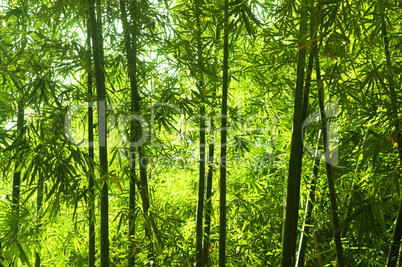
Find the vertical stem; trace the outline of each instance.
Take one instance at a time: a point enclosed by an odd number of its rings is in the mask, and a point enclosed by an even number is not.
[[[315,191],[315,180],[318,176],[318,171],[319,159],[316,159],[313,166],[314,174],[310,181],[311,186],[309,192],[309,197],[307,198],[305,211],[307,213],[302,227],[302,231],[300,235],[299,245],[299,249],[297,254],[296,267],[300,266],[304,266],[305,251],[309,229],[310,219],[312,211],[313,206],[311,201],[315,200],[314,199]],[[314,58],[317,51],[317,46],[315,43],[313,47],[310,52],[304,91],[303,101],[302,120],[305,121],[307,115],[309,95]],[[305,137],[305,133],[303,128],[303,141]],[[317,153],[318,148],[317,146],[316,153]],[[319,136],[317,141],[318,143]]]
[[[304,222],[300,236],[299,245],[299,250],[297,256],[296,267],[303,267],[305,263],[305,257],[307,242],[307,238],[310,234],[312,212],[314,207],[315,193],[316,186],[316,182],[318,178],[319,166],[320,160],[317,158],[314,162],[313,171],[313,175],[310,180],[310,184],[309,195],[306,202],[306,206],[305,210],[306,214]],[[315,156],[317,156],[318,148],[318,140],[320,139],[321,131],[319,131],[317,142],[317,146],[315,152]]]
[[[200,122],[200,150],[199,182],[198,199],[197,206],[196,229],[196,267],[202,267],[206,264],[203,259],[203,218],[204,204],[205,182],[205,121],[204,117],[205,111],[205,107],[201,107],[200,110],[201,121]]]
[[[302,139],[302,126],[303,120],[302,116],[303,104],[303,89],[304,79],[305,57],[305,46],[298,51],[296,84],[294,106],[293,128],[291,146],[287,190],[286,210],[283,237],[282,238],[282,253],[281,266],[284,267],[294,266],[295,262],[296,246],[297,235],[298,215],[300,196],[300,186],[303,148]],[[300,20],[300,27],[299,48],[306,42],[304,36],[307,30],[307,0],[302,1]]]
[[[102,64],[103,66],[104,58],[104,50],[102,28],[103,28],[102,17],[102,0],[96,0],[96,6],[95,4],[96,12],[97,28],[98,34],[99,46],[100,52],[100,56]]]
[[[203,60],[202,57],[202,43],[201,36],[200,13],[199,2],[196,0],[194,1],[195,7],[195,12],[197,28],[197,48],[198,80],[197,85],[199,93],[201,97],[200,118],[199,133],[200,137],[199,150],[199,181],[198,200],[197,205],[196,228],[196,267],[203,267],[205,264],[203,254],[203,218],[204,204],[205,182],[205,142],[206,144],[205,135],[205,116],[204,93],[204,87],[202,71]]]
[[[204,233],[203,256],[204,266],[210,266],[209,259],[210,235],[211,224],[212,202],[212,186],[214,166],[214,151],[215,147],[213,138],[210,142],[208,149],[208,174],[206,184],[206,189],[205,212],[205,222]],[[214,115],[212,111],[210,118],[210,132],[213,132],[214,127],[213,120]],[[216,91],[214,89],[213,94],[214,99],[216,95]],[[212,99],[212,107],[214,101]]]
[[[93,75],[92,71],[91,48],[91,42],[90,21],[88,21],[87,30],[87,42],[88,56],[87,60],[88,64],[87,73],[88,102],[88,152],[90,160],[89,166],[88,177],[88,197],[89,209],[88,213],[89,219],[89,227],[88,262],[88,266],[91,267],[95,266],[95,225],[94,202],[94,167],[92,162],[94,159],[94,148],[93,144],[94,140],[93,121],[93,105],[92,101],[93,91]]]
[[[320,69],[319,64],[318,55],[316,55],[316,72],[317,80],[319,84],[319,90],[318,94],[323,133],[325,160],[327,178],[330,196],[331,209],[331,213],[333,226],[333,232],[335,241],[337,261],[339,267],[344,267],[343,250],[341,240],[339,227],[338,210],[337,205],[334,185],[333,170],[331,163],[329,143],[328,139],[328,135],[327,120],[324,108],[324,100],[323,81],[321,81]]]
[[[313,233],[314,245],[315,252],[317,259],[317,266],[319,267],[323,266],[323,257],[320,244],[320,240],[319,240],[317,232],[315,232]]]
[[[140,98],[136,76],[136,72],[137,48],[137,43],[138,27],[136,19],[137,9],[138,8],[135,1],[130,1],[130,11],[132,22],[130,26],[132,31],[130,31],[132,39],[130,42],[130,52],[129,72],[131,77],[130,81],[131,89],[131,110],[134,117],[134,126],[133,131],[135,128],[134,135],[134,139],[137,144],[133,144],[137,149],[139,159],[140,181],[140,193],[142,198],[143,204],[143,210],[146,215],[150,207],[148,191],[147,172],[147,165],[145,153],[143,149],[143,144],[139,140],[142,136],[142,134],[146,134],[146,131],[139,118],[140,112]]]
[[[206,190],[205,213],[205,223],[204,234],[203,255],[205,266],[209,267],[210,265],[209,257],[210,239],[211,222],[212,204],[212,186],[214,166],[214,155],[215,151],[214,138],[212,134],[209,141],[208,154],[208,174],[206,184]],[[213,133],[214,131],[214,122],[213,124],[215,114],[214,113],[214,108],[212,108],[210,116],[210,132]],[[215,80],[212,92],[212,100],[211,107],[214,107],[216,95],[217,81]],[[218,23],[215,40],[216,46],[218,46],[220,35],[220,31],[221,25]]]
[[[225,0],[224,27],[224,40],[223,67],[223,83],[222,90],[221,133],[221,148],[220,171],[220,207],[219,240],[219,266],[222,267],[226,266],[226,197],[227,153],[226,149],[227,135],[227,110],[228,88],[228,69],[229,47],[229,12],[228,14],[229,5],[228,0]]]
[[[132,79],[130,83],[131,87],[131,108],[132,114],[136,115],[133,126],[132,130],[134,130],[134,138],[139,144],[134,146],[137,148],[139,161],[140,181],[140,194],[142,198],[144,215],[146,216],[146,220],[148,220],[148,211],[150,206],[149,197],[147,175],[147,163],[143,143],[139,142],[139,140],[143,134],[147,134],[146,130],[145,125],[142,125],[143,122],[139,120],[140,114],[140,98],[138,86],[136,76],[136,71],[137,67],[136,63],[137,57],[137,44],[138,28],[136,17],[138,8],[135,1],[130,1],[130,11],[132,20],[131,29],[131,35],[132,39],[130,43],[132,44],[131,51],[131,59],[130,63],[131,67]],[[147,228],[148,234],[147,232],[148,238],[151,238],[151,234],[149,229]]]
[[[91,24],[91,28],[93,52],[93,56],[95,68],[95,77],[98,100],[99,149],[99,153],[101,172],[101,176],[102,186],[100,206],[101,206],[101,235],[100,242],[101,246],[100,250],[101,260],[101,267],[109,267],[109,233],[108,228],[109,224],[108,215],[108,186],[106,180],[108,171],[106,127],[106,97],[105,82],[103,70],[102,55],[102,44],[101,40],[102,32],[100,28],[98,33],[98,25],[95,14],[95,5],[94,0],[89,0],[89,11]],[[100,19],[101,15],[98,11],[98,16]],[[100,10],[99,5],[97,10]]]
[[[210,235],[211,221],[212,203],[211,199],[212,195],[212,184],[213,172],[214,150],[214,146],[213,142],[209,145],[209,149],[208,153],[209,157],[208,164],[208,173],[206,186],[206,190],[205,213],[205,226],[204,231],[203,258],[204,264],[205,266],[209,266],[208,259],[208,253],[210,245]],[[211,128],[213,127],[212,124],[212,119],[211,122]]]
[[[18,154],[15,164],[15,170],[13,178],[12,199],[12,207],[15,212],[17,220],[18,220],[19,208],[20,197],[21,175],[21,171],[17,170],[20,164],[20,159],[19,161],[20,156]],[[22,99],[18,104],[17,127],[18,136],[17,137],[19,145],[17,149],[16,148],[16,153],[17,153],[21,150],[18,148],[22,147],[23,142],[24,138],[24,105],[22,101]],[[18,232],[18,223],[16,226],[16,232]]]
[[[127,61],[131,92],[131,111],[134,115],[136,111],[134,104],[135,100],[134,97],[137,92],[136,65],[136,29],[133,29],[133,40],[131,40],[130,35],[129,26],[125,4],[125,1],[121,0],[120,5],[122,20],[123,29],[125,40],[125,44],[127,56]],[[136,191],[135,184],[136,186],[135,161],[135,153],[136,149],[134,145],[134,142],[136,134],[136,124],[134,120],[131,120],[130,125],[130,181],[129,204],[129,239],[133,239],[135,232],[135,195]],[[135,257],[134,253],[135,247],[132,241],[129,246],[128,265],[133,267],[135,263]],[[131,27],[136,27],[135,16],[136,15],[132,14],[133,25]],[[130,45],[133,41],[133,47]]]
[[[41,211],[43,199],[43,188],[44,184],[43,173],[41,172],[40,171],[39,175],[37,191],[37,197],[36,216],[36,235],[38,238],[41,225],[42,215],[41,216]],[[41,266],[41,262],[40,255],[38,251],[36,251],[35,254],[35,267],[39,267]]]
[[[148,211],[150,207],[149,194],[148,190],[147,165],[146,157],[144,149],[143,135],[147,135],[147,131],[146,126],[141,119],[140,104],[140,97],[138,87],[136,74],[137,66],[136,62],[137,58],[137,51],[139,28],[136,17],[139,13],[136,1],[130,1],[130,7],[131,23],[130,25],[131,31],[126,30],[127,53],[128,66],[130,79],[131,95],[131,107],[132,117],[130,129],[131,133],[130,148],[130,152],[134,157],[134,150],[137,149],[138,155],[140,178],[139,186],[140,194],[142,200],[143,212],[145,220],[145,234],[149,241],[150,251],[147,258],[155,260],[153,254],[152,228],[156,231],[156,225],[153,220],[153,218],[149,216]],[[136,182],[135,171],[135,167],[133,164],[130,173],[130,184],[131,204],[134,210],[135,196],[135,190],[134,185]],[[134,224],[132,221],[132,229],[134,229]],[[160,241],[159,237],[157,236],[158,241]]]
[[[22,155],[18,155],[22,148],[24,144],[24,131],[25,133],[24,124],[24,104],[22,100],[18,101],[17,122],[17,130],[18,134],[16,138],[17,147],[15,151],[16,156],[14,172],[13,178],[12,195],[12,202],[11,209],[14,214],[15,220],[15,224],[12,226],[14,231],[14,235],[15,239],[19,238],[18,237],[19,227],[19,219],[20,199],[21,177],[21,170],[18,170],[19,166],[21,162]],[[16,243],[19,240],[15,240]],[[15,265],[15,262],[11,263]]]

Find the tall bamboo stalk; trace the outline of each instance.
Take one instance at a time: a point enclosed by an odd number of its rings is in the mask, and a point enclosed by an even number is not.
[[[142,202],[143,213],[145,220],[145,234],[149,241],[150,247],[150,251],[148,255],[149,260],[154,260],[152,234],[152,229],[156,230],[156,225],[153,219],[148,213],[150,206],[148,187],[147,168],[147,164],[143,140],[143,135],[147,135],[147,131],[146,126],[141,119],[140,98],[137,80],[137,52],[139,29],[137,18],[139,13],[138,6],[136,1],[130,1],[129,8],[131,21],[128,23],[126,9],[124,3],[121,2],[122,17],[125,37],[125,44],[127,52],[127,62],[130,82],[131,110],[130,133],[130,203],[131,217],[129,225],[130,235],[134,235],[135,229],[134,230],[135,192],[135,184],[138,185]],[[137,152],[140,177],[139,183],[137,182],[135,170],[135,151]],[[129,258],[129,262],[133,263],[134,260]],[[134,250],[133,245],[129,250]],[[161,241],[157,234],[158,241]]]
[[[137,51],[136,42],[136,34],[137,30],[133,29],[134,34],[131,40],[131,35],[129,30],[129,26],[125,4],[125,1],[121,0],[120,3],[121,14],[123,29],[125,40],[125,45],[127,57],[127,61],[130,84],[131,92],[131,110],[132,114],[136,113],[135,101],[135,96],[138,90],[137,88],[136,69],[136,55]],[[130,122],[130,180],[129,205],[129,238],[132,239],[135,233],[135,198],[136,188],[135,190],[136,183],[135,154],[136,148],[134,144],[135,139],[138,134],[136,133],[138,126],[133,119]],[[132,241],[129,246],[128,265],[133,267],[135,263],[134,246]],[[136,27],[135,19],[135,15],[132,13],[132,23],[131,27]]]
[[[18,144],[15,152],[16,156],[15,163],[13,178],[12,195],[12,204],[11,208],[15,218],[15,223],[12,227],[16,239],[18,237],[19,227],[19,219],[20,201],[21,179],[21,171],[20,167],[22,155],[18,155],[20,152],[24,144],[24,136],[25,132],[24,123],[25,118],[24,113],[24,104],[22,100],[18,101],[17,116],[17,138],[16,143]],[[13,266],[16,262],[12,261]]]
[[[211,221],[212,205],[212,185],[213,181],[214,161],[214,155],[215,151],[214,138],[212,134],[209,141],[208,150],[208,173],[206,183],[205,211],[205,221],[204,234],[203,255],[205,266],[210,266],[209,256],[210,240]],[[214,121],[215,113],[213,107],[210,114],[210,123],[209,128],[211,133],[214,132]],[[215,81],[212,92],[212,100],[211,107],[215,106],[214,104],[216,97],[217,79]],[[221,25],[218,24],[215,39],[215,43],[216,47],[218,46],[220,37],[220,33]],[[216,64],[216,57],[215,62]]]
[[[138,142],[142,135],[147,133],[147,130],[140,120],[139,117],[141,113],[140,110],[140,98],[138,86],[136,78],[132,77],[130,81],[131,91],[131,108],[132,114],[136,118],[131,122],[134,122],[134,140],[139,144],[133,144],[137,149],[139,163],[140,179],[140,194],[142,199],[143,205],[143,209],[145,216],[148,216],[148,211],[150,206],[149,197],[148,187],[147,172],[147,166],[146,157],[144,149],[144,144]],[[130,40],[131,48],[131,60],[129,64],[129,71],[131,68],[131,75],[135,76],[136,70],[137,46],[138,27],[136,18],[138,11],[138,7],[136,1],[130,1],[130,11],[132,22],[130,25],[131,42]]]
[[[206,151],[205,115],[204,92],[204,85],[202,72],[203,60],[203,55],[201,35],[200,14],[200,9],[198,1],[194,1],[195,8],[195,12],[197,31],[196,35],[197,43],[197,62],[198,66],[197,85],[198,90],[201,97],[201,104],[199,118],[200,116],[199,133],[200,137],[199,146],[199,178],[198,199],[197,204],[196,227],[196,267],[204,267],[205,263],[203,255],[203,223],[204,205],[205,183],[205,173],[206,159],[205,155]]]
[[[36,210],[36,225],[35,227],[36,235],[39,236],[41,225],[42,216],[41,212],[43,201],[43,195],[44,179],[42,171],[41,173],[40,171],[39,175],[37,191]],[[39,249],[35,251],[35,267],[40,267],[41,265],[41,260],[40,256]]]
[[[13,176],[12,199],[12,208],[14,211],[18,222],[19,211],[20,194],[21,180],[21,170],[19,170],[20,160],[20,156],[16,157],[15,167],[15,171]],[[16,150],[16,154],[18,154],[23,144],[24,136],[24,105],[22,101],[22,100],[18,102],[17,121],[17,130],[18,134],[17,137],[18,141],[17,141],[19,145],[18,145]],[[18,231],[18,223],[17,223],[15,227],[16,233],[17,235]]]
[[[205,223],[204,232],[203,255],[203,261],[205,266],[209,266],[209,257],[210,237],[211,222],[212,202],[211,200],[212,196],[212,182],[213,174],[214,166],[213,168],[214,160],[214,142],[210,142],[208,150],[208,172],[206,184],[206,189],[205,212]],[[212,120],[211,123],[212,125]]]
[[[324,145],[325,161],[327,177],[329,191],[330,195],[331,213],[336,250],[337,262],[339,267],[344,267],[343,250],[341,240],[339,227],[338,210],[337,206],[335,190],[334,186],[333,169],[331,164],[330,151],[328,137],[327,120],[324,107],[324,100],[323,81],[321,81],[320,69],[319,64],[318,55],[316,55],[316,72],[317,80],[319,84],[318,91],[319,103],[322,126],[322,129]]]
[[[284,228],[282,240],[282,253],[281,266],[284,267],[294,266],[295,262],[296,246],[297,235],[298,215],[300,196],[300,186],[303,148],[302,139],[302,128],[303,120],[302,116],[303,104],[303,89],[304,79],[305,57],[305,52],[306,48],[302,46],[306,43],[304,35],[307,31],[307,1],[303,0],[301,6],[299,47],[303,47],[298,52],[296,84],[294,106],[293,129],[292,136],[288,178],[286,201],[286,208]]]
[[[98,28],[98,23],[95,14],[95,0],[89,0],[89,12],[91,24],[91,32],[93,51],[93,56],[95,71],[95,77],[98,101],[98,108],[99,154],[101,173],[102,189],[101,193],[100,210],[101,208],[100,231],[101,235],[100,240],[100,261],[101,267],[109,267],[109,229],[108,206],[108,193],[107,176],[108,170],[107,147],[106,122],[106,98],[105,81],[103,69],[102,54],[102,30]],[[98,18],[101,18],[99,2],[98,3]]]
[[[95,225],[94,202],[94,168],[93,164],[94,156],[94,148],[93,141],[94,143],[93,110],[93,105],[92,101],[93,97],[93,79],[91,53],[91,39],[90,22],[88,18],[87,33],[87,43],[88,55],[87,60],[88,64],[87,71],[87,78],[88,100],[88,154],[91,161],[89,162],[88,179],[88,199],[89,209],[88,213],[89,219],[89,228],[88,259],[88,266],[91,267],[95,266]]]
[[[299,249],[297,254],[296,267],[300,266],[304,266],[304,261],[305,251],[309,229],[310,228],[308,225],[310,220],[312,209],[312,201],[314,201],[315,187],[315,180],[318,176],[318,170],[319,158],[314,163],[313,170],[314,168],[314,174],[310,181],[309,197],[307,198],[306,205],[306,214],[302,229],[300,236],[299,245]],[[304,91],[303,102],[302,116],[302,120],[305,121],[307,117],[309,95],[311,84],[311,79],[315,55],[317,52],[317,46],[316,43],[310,53],[308,62],[306,79]],[[305,137],[305,132],[303,128],[303,141]],[[316,149],[316,155],[317,153],[318,146]]]
[[[220,171],[220,205],[219,238],[219,266],[222,267],[226,266],[226,234],[227,236],[226,227],[226,191],[227,169],[227,152],[226,148],[227,136],[227,111],[228,89],[228,69],[229,47],[229,11],[228,13],[229,5],[228,0],[225,0],[224,21],[224,30],[223,73],[222,98],[221,125],[221,148]]]
[[[210,142],[208,146],[208,173],[206,183],[205,209],[205,219],[204,224],[205,222],[204,232],[203,255],[203,261],[205,266],[210,266],[209,259],[210,237],[211,222],[212,204],[212,184],[213,180],[214,162],[214,155],[215,147],[213,138],[212,136]],[[210,119],[210,132],[213,132],[214,127],[213,120],[214,116],[214,112],[211,112]],[[216,95],[216,90],[213,90],[212,94],[214,99]],[[212,100],[212,107],[213,105],[214,101]]]
[[[305,256],[307,243],[307,239],[310,234],[312,212],[314,207],[315,196],[316,182],[318,178],[319,166],[320,160],[317,158],[314,162],[312,176],[310,180],[310,185],[308,197],[306,201],[305,208],[305,213],[306,213],[300,236],[299,245],[299,249],[297,255],[296,267],[303,267],[305,264]],[[320,138],[321,130],[318,135],[317,142],[317,146],[315,150],[315,158],[318,154],[318,141]]]

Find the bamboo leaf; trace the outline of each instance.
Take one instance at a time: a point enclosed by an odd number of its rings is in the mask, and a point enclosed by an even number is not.
[[[250,24],[250,23],[247,16],[246,17],[246,13],[243,11],[242,12],[242,18],[245,24],[246,29],[249,35],[252,36],[254,35],[254,30]]]
[[[24,248],[22,246],[20,242],[18,241],[17,240],[17,245],[21,262],[24,264],[25,264],[30,267],[31,265],[29,261],[29,258],[28,258]]]
[[[251,17],[251,19],[256,25],[261,26],[262,26],[262,24],[255,16],[252,12],[250,8],[250,7],[245,4],[243,4],[243,9],[247,14],[250,19]]]

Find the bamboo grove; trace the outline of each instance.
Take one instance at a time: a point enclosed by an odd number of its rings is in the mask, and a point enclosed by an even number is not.
[[[401,88],[402,9],[400,1],[316,0],[281,1],[245,0],[163,0],[1,0],[0,9],[0,266],[302,266],[399,266],[402,229],[401,167],[402,163]]]

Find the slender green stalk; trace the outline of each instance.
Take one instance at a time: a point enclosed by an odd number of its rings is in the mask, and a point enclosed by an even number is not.
[[[220,211],[219,234],[219,266],[222,267],[226,266],[226,234],[227,236],[226,227],[226,191],[227,169],[227,150],[226,146],[227,138],[227,111],[228,89],[228,69],[229,47],[229,11],[228,13],[229,5],[228,0],[225,0],[224,27],[224,40],[223,67],[223,85],[222,90],[221,133],[221,148],[220,171]]]
[[[199,183],[198,198],[197,207],[196,230],[196,266],[201,267],[205,265],[203,254],[203,218],[204,204],[205,182],[205,125],[205,121],[204,117],[205,111],[205,107],[200,107],[200,114],[201,119],[200,122],[200,149]]]
[[[138,23],[136,18],[139,13],[136,1],[130,1],[130,12],[131,18],[130,31],[126,30],[126,41],[128,44],[127,49],[127,55],[131,92],[131,106],[132,118],[130,128],[131,133],[130,148],[131,158],[130,183],[131,206],[134,211],[135,201],[134,195],[135,191],[134,184],[136,183],[135,170],[135,166],[134,149],[137,149],[140,176],[139,187],[140,195],[142,200],[143,212],[145,219],[145,234],[149,240],[150,250],[148,256],[149,260],[155,260],[153,254],[152,228],[156,232],[156,225],[152,217],[150,217],[148,213],[150,206],[148,187],[147,168],[147,163],[144,149],[144,145],[142,142],[143,135],[147,135],[146,125],[141,121],[140,98],[136,75],[137,69],[137,51],[139,28]],[[130,228],[133,234],[134,232],[134,222],[132,222]],[[160,242],[160,236],[156,235],[157,240]]]
[[[296,245],[297,237],[298,214],[300,197],[300,187],[302,160],[303,149],[302,138],[303,129],[302,128],[303,120],[302,116],[303,104],[303,89],[304,79],[305,57],[305,46],[298,51],[296,84],[294,106],[293,128],[291,146],[287,190],[286,210],[283,237],[282,238],[282,253],[281,266],[284,267],[294,266],[295,262]],[[307,30],[307,1],[303,0],[301,8],[300,29],[299,48],[305,43],[305,38],[303,38]]]
[[[204,266],[210,266],[209,259],[210,237],[211,224],[212,202],[212,186],[214,166],[214,152],[215,148],[214,141],[215,140],[211,139],[208,148],[208,173],[206,183],[205,211],[205,223],[204,232],[203,255]],[[210,126],[211,132],[213,132],[214,126],[213,122],[214,114],[215,113],[211,112],[210,119]],[[213,90],[213,100],[216,95],[216,90]],[[214,106],[214,101],[213,101],[211,106]]]
[[[305,256],[307,244],[307,239],[310,235],[312,213],[314,206],[316,183],[318,178],[319,166],[320,161],[318,158],[314,161],[313,172],[312,176],[310,180],[310,185],[308,197],[306,201],[305,211],[306,215],[304,219],[304,222],[300,236],[299,245],[299,249],[297,255],[296,267],[303,267],[305,264]],[[318,148],[318,143],[317,146],[315,156],[317,156]],[[318,139],[321,137],[319,132]]]
[[[197,204],[196,227],[196,267],[203,267],[205,263],[203,255],[203,219],[204,205],[205,183],[205,165],[206,160],[205,155],[206,140],[205,125],[205,116],[204,93],[204,87],[202,71],[203,62],[201,32],[202,31],[200,23],[200,9],[198,1],[194,1],[197,30],[196,36],[197,40],[197,50],[198,78],[197,86],[198,90],[201,97],[201,104],[199,117],[200,117],[199,133],[200,137],[199,146],[199,178],[198,199]]]
[[[20,166],[21,162],[20,158],[23,156],[17,155],[16,158],[13,178],[12,195],[12,211],[14,212],[14,216],[16,220],[15,224],[13,226],[14,236],[17,238],[19,230],[19,221],[20,199],[21,177],[21,173]],[[17,121],[17,141],[18,145],[15,152],[17,154],[19,154],[24,143],[24,131],[25,133],[24,126],[24,104],[22,100],[18,102]]]
[[[93,91],[93,77],[91,59],[91,42],[90,21],[88,21],[87,30],[87,42],[88,56],[87,60],[88,64],[87,73],[88,104],[88,153],[91,160],[89,164],[88,179],[88,197],[89,209],[88,213],[89,219],[89,225],[88,262],[88,266],[91,267],[95,266],[95,231],[94,198],[94,167],[92,162],[94,159],[94,148],[93,144],[94,140],[93,117],[93,105],[92,101]]]
[[[309,197],[306,202],[306,214],[304,222],[302,227],[302,231],[300,235],[299,245],[299,249],[297,255],[296,267],[299,266],[304,266],[305,250],[310,227],[309,227],[312,210],[312,201],[314,200],[315,190],[315,180],[318,176],[318,172],[319,158],[314,163],[313,169],[314,169],[314,174],[310,181]],[[307,117],[308,104],[310,88],[311,84],[311,78],[314,60],[315,55],[317,52],[317,48],[316,44],[315,44],[309,55],[309,62],[308,62],[306,79],[304,91],[302,118],[304,122]],[[305,133],[303,128],[303,141],[305,137]],[[316,149],[316,155],[317,153],[317,148]]]
[[[331,210],[331,214],[333,227],[333,231],[335,242],[338,267],[344,267],[343,250],[341,240],[341,233],[339,229],[338,209],[337,206],[335,190],[334,186],[333,169],[331,162],[328,137],[327,120],[324,108],[324,100],[323,83],[321,79],[318,55],[316,57],[316,72],[317,80],[319,84],[318,92],[319,102],[320,111],[322,124],[324,145],[325,161],[328,185],[329,189],[330,196]]]
[[[95,69],[95,77],[98,100],[98,116],[99,138],[99,153],[101,172],[101,176],[102,186],[100,206],[101,206],[101,218],[100,222],[101,226],[101,236],[100,241],[101,247],[100,249],[101,267],[109,267],[109,232],[108,203],[108,186],[106,181],[108,170],[107,147],[106,122],[106,97],[105,82],[103,70],[102,56],[101,52],[102,44],[101,40],[102,32],[100,28],[98,33],[98,25],[95,14],[95,5],[94,0],[89,0],[89,10],[91,25],[91,29],[94,65]],[[102,15],[98,13],[98,19]]]
[[[12,207],[15,212],[17,220],[18,220],[19,207],[20,197],[21,175],[21,171],[18,168],[20,164],[19,156],[17,156],[17,159],[15,165],[15,170],[13,178],[12,197]],[[23,143],[24,135],[24,105],[22,101],[21,100],[18,104],[17,126],[17,130],[18,134],[17,138],[19,139],[18,143],[21,144],[17,147],[21,147]],[[18,223],[16,226],[16,234],[18,231]],[[16,149],[16,153],[18,153],[20,149]]]
[[[17,237],[19,230],[19,220],[20,200],[21,178],[21,172],[20,167],[21,161],[20,159],[21,155],[17,155],[16,158],[15,165],[15,169],[13,177],[12,196],[12,208],[16,220],[15,225],[13,225],[14,232],[14,236]],[[20,152],[24,142],[24,104],[22,100],[18,102],[17,115],[17,141],[18,145],[15,151],[16,154]]]
[[[136,114],[136,110],[134,105],[135,101],[135,96],[137,92],[136,65],[136,55],[137,51],[136,42],[136,30],[132,29],[134,33],[132,41],[130,34],[125,1],[121,0],[120,3],[121,14],[127,57],[128,70],[130,82],[131,94],[131,110],[132,114]],[[137,126],[134,120],[131,120],[130,125],[130,181],[129,204],[129,238],[132,239],[135,233],[135,195],[136,191],[135,158],[135,154],[136,148],[134,144],[136,133]],[[134,253],[135,247],[132,241],[129,246],[128,266],[135,266],[135,257]],[[132,15],[134,22],[130,27],[136,27],[135,17],[133,13]]]
[[[307,68],[307,72],[305,86],[303,94],[303,99],[302,118],[303,122],[306,120],[307,116],[308,106],[309,94],[311,86],[311,79],[314,60],[314,59],[317,53],[317,45],[315,44],[312,49],[309,56],[309,60]],[[303,131],[303,140],[304,142],[305,135],[304,128]]]
[[[96,10],[96,14],[97,26],[99,42],[100,56],[102,64],[103,64],[104,60],[103,34],[102,31],[103,26],[102,19],[102,0],[96,0],[96,4],[95,6]]]
[[[209,145],[208,156],[209,157],[208,164],[208,173],[206,185],[206,190],[205,213],[205,221],[204,234],[203,255],[203,259],[205,266],[210,266],[209,263],[209,256],[210,238],[211,220],[212,204],[211,200],[212,196],[212,182],[213,174],[214,166],[213,168],[214,158],[214,145],[212,141]],[[211,123],[212,125],[212,120]]]
[[[37,191],[36,218],[36,234],[38,238],[41,226],[41,222],[42,218],[41,211],[43,200],[43,195],[44,179],[42,171],[41,173],[40,171],[39,175]],[[41,265],[41,260],[40,256],[39,249],[35,252],[35,267],[40,267]]]
[[[214,167],[214,154],[215,152],[214,137],[212,134],[209,141],[208,152],[208,173],[206,183],[205,213],[204,241],[203,248],[203,255],[205,266],[210,266],[209,255],[209,248],[211,247],[210,240],[211,221],[212,205],[212,187]],[[212,100],[211,107],[215,106],[216,93],[216,89],[218,86],[218,80],[215,80],[212,92]],[[213,107],[210,114],[210,133],[214,132],[214,121],[215,113]],[[220,36],[220,31],[221,25],[218,24],[216,33],[215,42],[216,47],[218,47]],[[215,65],[216,63],[216,57],[215,59]]]
[[[135,76],[136,70],[137,46],[138,27],[136,19],[136,14],[138,13],[136,3],[135,1],[130,1],[130,12],[132,20],[132,24],[130,26],[130,31],[132,38],[130,44],[132,45],[131,50],[131,60],[129,64],[129,69],[134,77],[130,80],[131,90],[131,111],[135,118],[133,121],[134,122],[135,130],[134,140],[137,141],[141,138],[142,135],[147,133],[146,126],[141,124],[142,122],[136,117],[140,115],[140,98],[139,91]],[[142,199],[143,205],[143,210],[146,217],[150,206],[148,189],[147,172],[147,165],[146,156],[143,148],[143,144],[134,144],[137,149],[139,159],[140,181],[140,194]]]

